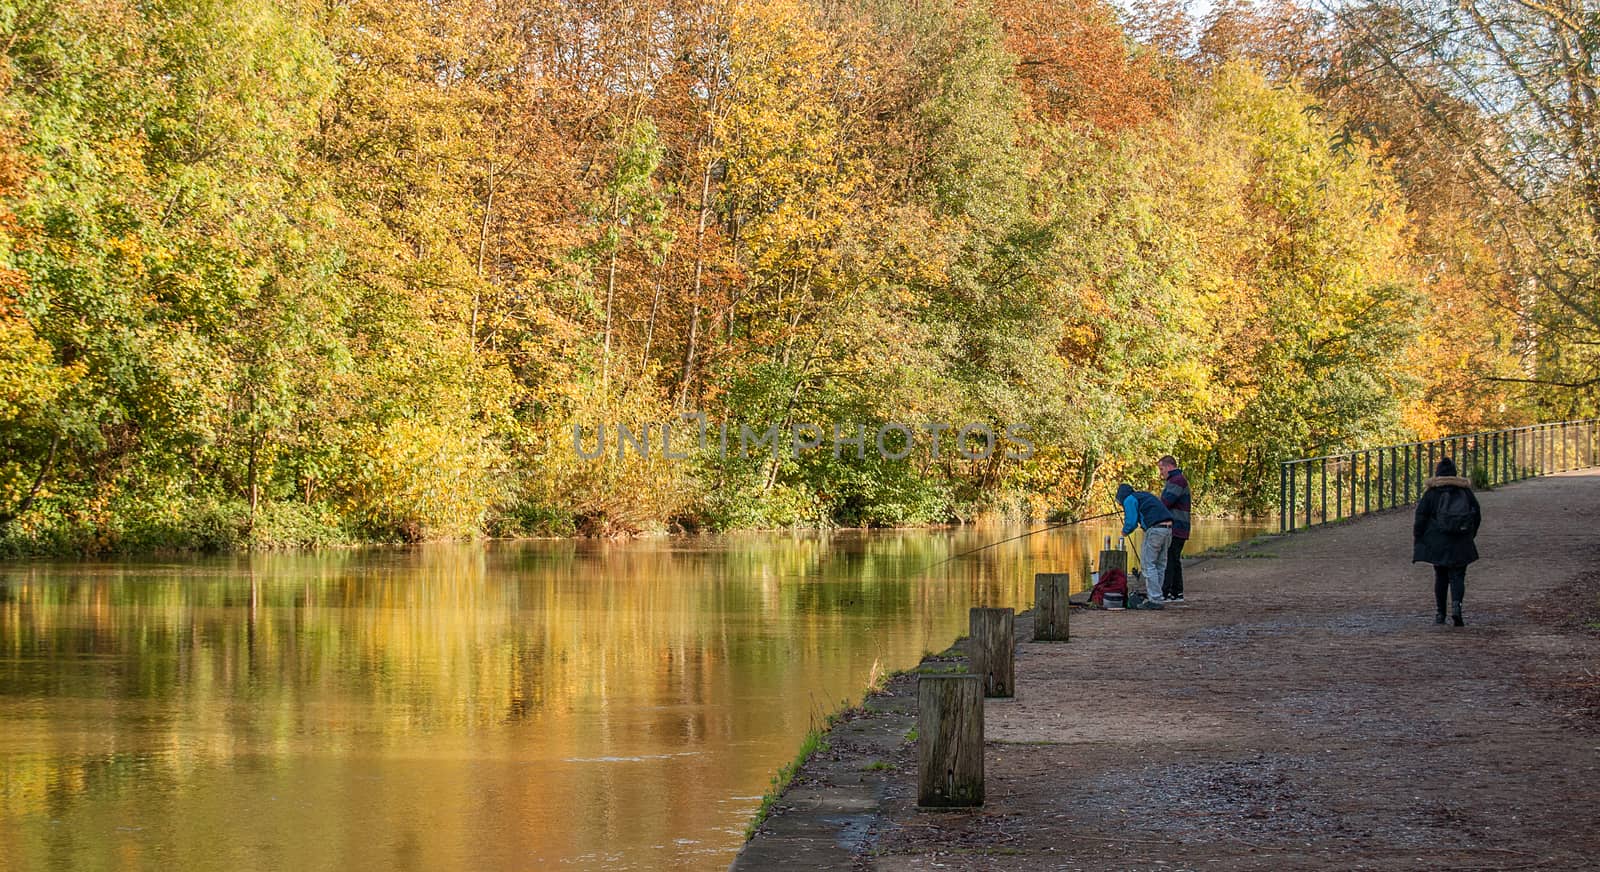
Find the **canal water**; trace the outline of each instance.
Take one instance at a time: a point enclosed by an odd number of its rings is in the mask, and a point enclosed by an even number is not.
[[[970,605],[1029,605],[1034,571],[1071,571],[1076,585],[1110,527],[1045,532],[925,571],[930,564],[1017,532],[1006,528],[652,539],[634,542],[536,541],[145,562],[0,564],[0,870],[462,870],[726,868],[769,780],[823,715],[858,698],[874,674],[908,667],[963,632]],[[1190,552],[1258,532],[1246,525],[1202,524]]]

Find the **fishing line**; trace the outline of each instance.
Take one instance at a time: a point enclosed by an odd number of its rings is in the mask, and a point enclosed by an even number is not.
[[[1123,513],[1119,510],[1086,517],[1083,517],[1046,526],[1038,529],[1013,536],[962,552],[930,565],[916,574],[923,575],[943,565],[985,550],[1042,533],[1069,526],[1112,517]]]

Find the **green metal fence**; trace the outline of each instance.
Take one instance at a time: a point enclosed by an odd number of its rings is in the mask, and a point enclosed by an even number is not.
[[[1280,533],[1409,504],[1418,499],[1439,458],[1452,457],[1460,475],[1489,486],[1596,465],[1600,447],[1600,419],[1583,419],[1456,436],[1317,457],[1290,460],[1280,463]]]

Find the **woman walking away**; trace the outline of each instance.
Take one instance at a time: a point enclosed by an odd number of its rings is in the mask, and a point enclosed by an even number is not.
[[[1450,593],[1452,623],[1458,627],[1464,626],[1462,611],[1466,566],[1479,558],[1474,539],[1481,521],[1481,510],[1467,479],[1456,475],[1457,470],[1452,460],[1446,457],[1437,464],[1434,477],[1425,482],[1426,492],[1417,504],[1414,523],[1414,561],[1433,564],[1435,571],[1436,624],[1445,624],[1446,590]]]

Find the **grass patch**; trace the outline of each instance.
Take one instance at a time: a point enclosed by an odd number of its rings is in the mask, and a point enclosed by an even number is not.
[[[769,816],[773,807],[809,759],[817,753],[829,751],[828,733],[851,711],[868,712],[868,700],[885,690],[891,675],[881,667],[881,662],[875,659],[869,671],[868,686],[860,704],[852,707],[847,699],[840,702],[840,709],[813,720],[815,726],[807,732],[794,759],[780,768],[770,781],[769,787],[752,818],[747,824],[745,832],[746,841],[750,840]],[[851,729],[864,729],[854,725]]]
[[[892,765],[885,761],[875,761],[863,767],[863,771],[871,772],[891,770]]]
[[[752,819],[747,825],[745,835],[747,841],[751,839],[770,814],[773,806],[805,763],[813,755],[821,751],[825,751],[830,747],[824,737],[831,723],[819,729],[813,729],[807,733],[795,758],[789,763],[780,768],[779,772],[771,779],[770,788],[763,796],[760,804]]]

